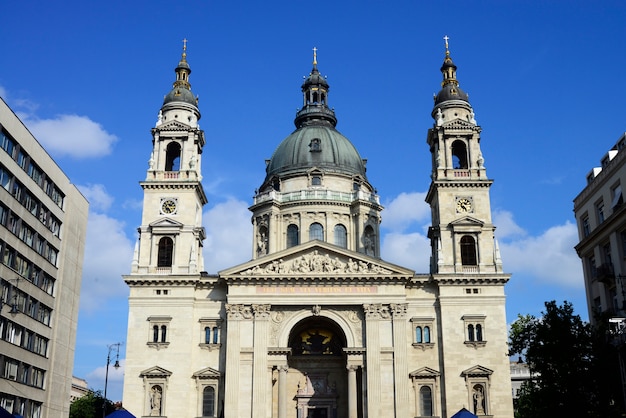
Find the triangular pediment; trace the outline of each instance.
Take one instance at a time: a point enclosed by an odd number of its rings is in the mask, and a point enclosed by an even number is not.
[[[139,377],[168,377],[173,373],[163,368],[158,366],[154,366],[141,372]]]
[[[461,119],[456,119],[446,122],[444,122],[442,126],[445,128],[454,129],[465,129],[469,130],[480,129],[477,125],[468,121]]]
[[[182,228],[183,224],[179,222],[169,218],[163,218],[149,224],[149,227],[154,228]]]
[[[193,377],[201,379],[218,379],[221,377],[221,373],[218,371],[210,367],[205,368],[198,371],[193,374]]]
[[[424,367],[417,369],[409,374],[410,378],[434,378],[439,376],[440,374],[439,372],[435,370],[428,367]]]
[[[161,131],[188,131],[192,128],[190,126],[183,123],[177,120],[170,120],[158,126],[158,130]]]
[[[227,279],[266,279],[274,277],[293,277],[357,278],[361,277],[366,278],[379,277],[383,278],[408,279],[414,276],[414,271],[388,262],[324,242],[315,240],[244,263],[222,271],[217,274]]]
[[[453,227],[456,226],[473,226],[480,227],[484,226],[484,222],[478,219],[468,216],[452,221],[449,225]]]
[[[487,376],[492,375],[493,371],[485,367],[480,365],[477,365],[463,371],[461,374],[463,376]]]

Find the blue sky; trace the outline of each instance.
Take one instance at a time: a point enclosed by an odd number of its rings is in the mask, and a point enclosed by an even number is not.
[[[187,37],[192,89],[198,97],[207,142],[203,156],[203,181],[209,200],[203,216],[208,235],[205,245],[205,267],[210,273],[250,259],[252,249],[249,207],[254,190],[264,179],[265,160],[292,130],[295,111],[301,104],[300,84],[311,68],[312,48],[317,46],[319,68],[330,84],[329,105],[335,108],[339,128],[368,160],[368,177],[383,201],[382,258],[427,273],[429,252],[426,236],[431,211],[423,201],[429,185],[430,155],[425,141],[435,92],[439,91],[444,50],[443,35],[448,35],[460,85],[468,93],[482,130],[482,150],[488,175],[495,180],[490,195],[505,271],[514,274],[506,288],[508,321],[513,321],[518,313],[539,315],[548,300],[573,302],[576,312],[587,318],[580,261],[572,248],[578,242],[571,202],[584,185],[586,175],[626,129],[625,33],[626,3],[615,1],[339,1],[138,1],[89,2],[69,0],[62,2],[21,1],[4,4],[0,38],[3,59],[0,68],[0,93],[91,202],[74,372],[96,389],[103,389],[107,345],[126,340],[127,289],[120,276],[130,271],[132,251],[141,217],[142,191],[137,182],[144,179],[151,148],[151,134],[162,100],[171,87],[183,40]],[[109,371],[109,398],[121,399],[123,369]],[[119,356],[124,365],[124,345]]]

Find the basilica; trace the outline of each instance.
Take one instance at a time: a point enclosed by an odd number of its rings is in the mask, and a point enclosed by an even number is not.
[[[329,84],[319,71],[315,52],[310,73],[301,86],[302,104],[294,119],[295,130],[278,143],[251,202],[252,260],[213,274],[204,270],[202,213],[208,201],[201,182],[202,154],[207,139],[198,124],[201,114],[189,80],[191,72],[185,45],[172,88],[164,99],[152,137],[148,169],[141,185],[144,194],[142,218],[130,272],[123,277],[130,289],[126,364],[123,397],[124,407],[137,417],[324,418],[450,417],[463,408],[479,416],[513,418],[504,288],[511,275],[504,273],[492,222],[489,191],[492,181],[487,175],[480,145],[481,126],[477,125],[467,94],[460,88],[446,39],[441,88],[434,101],[424,152],[432,154],[431,184],[426,197],[433,216],[428,232],[431,247],[430,258],[430,271],[420,273],[382,260],[380,250],[381,202],[367,174],[365,162],[351,141],[338,131],[335,111],[329,105]]]

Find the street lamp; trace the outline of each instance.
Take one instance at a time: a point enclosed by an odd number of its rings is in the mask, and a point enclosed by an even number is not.
[[[108,348],[105,377],[104,395],[103,404],[103,417],[105,417],[106,410],[107,392],[108,378],[108,374],[112,350],[115,349],[116,351],[116,359],[113,367],[118,370],[120,366],[119,361],[119,348],[122,343],[118,342],[107,346]]]

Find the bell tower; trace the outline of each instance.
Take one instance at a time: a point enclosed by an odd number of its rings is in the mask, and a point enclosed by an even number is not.
[[[196,274],[204,270],[202,248],[205,232],[202,226],[202,208],[208,202],[201,183],[201,156],[205,140],[204,133],[200,128],[198,122],[201,116],[198,106],[198,99],[193,95],[189,81],[191,70],[187,62],[186,52],[187,46],[184,39],[182,58],[175,69],[176,77],[172,90],[165,96],[155,127],[151,130],[153,147],[151,152],[145,181],[140,183],[144,191],[142,223],[139,229],[139,241],[136,246],[132,264],[131,275],[144,274]]]
[[[443,77],[442,88],[434,98],[434,107],[431,114],[435,122],[428,132],[427,139],[432,157],[431,183],[426,199],[432,210],[432,225],[429,230],[432,251],[430,269],[432,274],[469,273],[502,273],[502,264],[494,234],[495,226],[492,224],[489,191],[493,181],[487,177],[480,145],[481,127],[476,123],[474,111],[468,100],[468,94],[462,90],[456,77],[457,68],[450,55],[447,35],[445,39],[445,56],[441,70]]]

